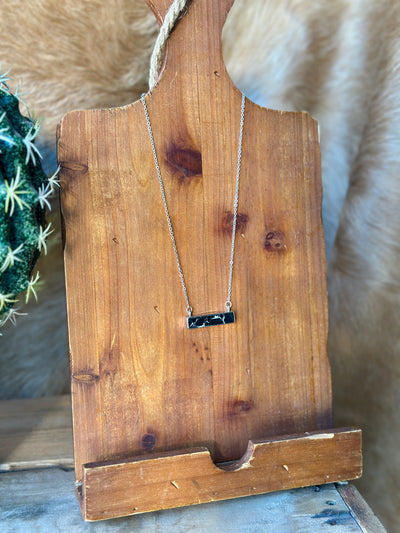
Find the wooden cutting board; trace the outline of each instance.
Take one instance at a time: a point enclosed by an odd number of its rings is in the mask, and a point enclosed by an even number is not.
[[[232,297],[236,323],[194,330],[186,329],[186,307],[166,220],[142,103],[138,101],[123,108],[71,112],[64,117],[58,131],[58,156],[61,167],[62,205],[66,236],[65,259],[71,363],[76,476],[81,483],[83,464],[203,446],[208,449],[214,462],[238,460],[245,453],[249,440],[323,429],[332,426],[330,370],[326,351],[327,331],[327,301],[323,227],[321,217],[320,149],[317,123],[307,114],[272,111],[246,101],[242,164]],[[228,77],[221,54],[221,30],[233,0],[194,0],[170,37],[159,82],[146,99],[177,245],[194,314],[223,311],[227,291],[240,120],[241,94]],[[161,23],[171,0],[147,1]]]

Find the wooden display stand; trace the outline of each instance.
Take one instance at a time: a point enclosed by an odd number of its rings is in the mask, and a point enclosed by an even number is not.
[[[77,494],[85,520],[96,520],[215,500],[360,477],[361,473],[361,432],[353,429],[332,430],[330,369],[326,352],[327,330],[326,276],[321,206],[320,153],[317,123],[306,114],[265,110],[247,100],[232,299],[237,319],[236,324],[193,330],[186,329],[184,301],[160,193],[142,103],[138,102],[122,108],[68,113],[59,127],[58,151],[61,168],[62,205],[66,234],[65,257],[71,361],[75,458]],[[177,244],[194,312],[221,311],[226,297],[236,170],[241,96],[226,73],[221,54],[221,29],[233,0],[194,0],[169,39],[163,73],[156,88],[146,97]],[[161,22],[172,0],[148,0]]]

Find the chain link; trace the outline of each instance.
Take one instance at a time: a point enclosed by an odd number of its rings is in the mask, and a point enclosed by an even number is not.
[[[170,236],[176,260],[179,275],[183,291],[186,304],[186,311],[189,317],[192,315],[193,309],[190,304],[184,276],[177,247],[171,219],[166,198],[166,195],[157,155],[152,128],[147,106],[145,99],[145,95],[141,95],[141,100],[144,110],[150,140],[162,198]],[[225,305],[227,312],[231,310],[232,304],[231,300],[235,247],[235,243],[239,198],[239,190],[241,166],[244,123],[245,111],[245,96],[242,94],[239,142],[238,149],[236,183],[233,213],[233,222],[231,250],[229,265],[228,293]]]
[[[243,93],[242,98],[241,111],[239,140],[237,162],[236,188],[235,192],[232,235],[231,252],[230,261],[228,289],[227,301],[224,304],[229,312],[232,306],[231,297],[232,290],[233,270],[234,263],[235,241],[237,225],[237,221],[239,197],[239,190],[241,166],[242,154],[242,147],[244,123],[245,109],[245,97]]]

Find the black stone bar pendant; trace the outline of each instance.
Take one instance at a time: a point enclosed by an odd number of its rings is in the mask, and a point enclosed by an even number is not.
[[[221,325],[230,324],[235,322],[235,316],[234,312],[229,311],[229,312],[211,314],[198,316],[191,316],[187,317],[187,329],[195,329],[213,326]]]

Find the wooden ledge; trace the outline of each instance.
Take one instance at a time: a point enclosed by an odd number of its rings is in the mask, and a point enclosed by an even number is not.
[[[342,428],[280,437],[268,440],[250,442],[247,451],[241,460],[225,465],[215,465],[206,447],[135,458],[119,462],[91,463],[82,466],[82,482],[77,482],[77,494],[84,520],[94,521],[171,508],[289,489],[353,479],[360,477],[362,472],[361,431],[353,428]]]

